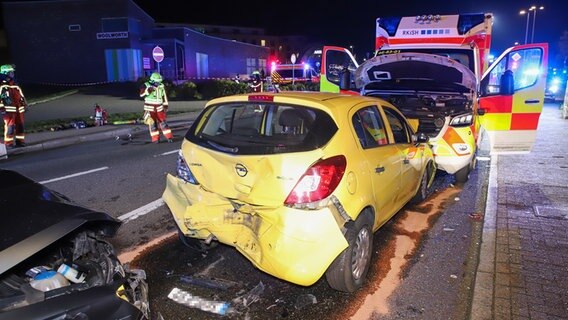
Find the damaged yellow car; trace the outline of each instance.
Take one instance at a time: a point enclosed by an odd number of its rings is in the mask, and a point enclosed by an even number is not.
[[[380,98],[313,92],[288,92],[280,93],[237,95],[211,100],[185,135],[177,162],[177,176],[167,174],[167,185],[162,197],[172,213],[183,242],[198,239],[207,244],[217,241],[234,247],[258,268],[274,276],[299,285],[310,286],[325,275],[330,286],[336,290],[353,292],[363,285],[370,264],[374,232],[410,201],[419,202],[425,198],[436,170],[427,136],[413,131],[413,127],[395,107]]]

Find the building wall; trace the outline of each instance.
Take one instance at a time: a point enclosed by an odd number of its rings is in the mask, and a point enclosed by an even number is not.
[[[20,82],[77,85],[114,81],[132,81],[159,69],[167,79],[191,79],[199,77],[228,78],[258,68],[259,61],[265,65],[269,52],[268,48],[212,37],[184,27],[157,28],[153,19],[131,0],[52,0],[46,1],[6,2],[2,3],[7,41],[13,61],[1,62],[16,64],[16,77]],[[165,58],[158,66],[152,58],[152,50],[157,44],[164,50]]]
[[[249,74],[254,70],[266,69],[266,61],[269,55],[269,48],[208,36],[189,28],[181,27],[174,27],[170,28],[161,28],[153,30],[155,39],[166,39],[173,38],[184,45],[184,53],[185,60],[184,75],[185,79],[208,78],[231,78],[238,74],[243,75]],[[163,49],[166,57],[172,57],[176,55],[174,48],[174,44],[171,44]],[[179,48],[176,53],[180,54]],[[204,72],[204,66],[207,72]],[[202,66],[201,70],[198,66]]]
[[[101,0],[95,1],[80,0],[76,1],[51,1],[7,2],[3,3],[4,20],[7,37],[13,61],[16,65],[16,74],[20,82],[77,84],[81,83],[102,82],[107,80],[107,70],[105,60],[109,50],[140,49],[140,40],[154,23],[152,18],[128,0]],[[128,29],[126,38],[97,38],[97,34],[110,30],[108,21],[113,18],[129,18]]]

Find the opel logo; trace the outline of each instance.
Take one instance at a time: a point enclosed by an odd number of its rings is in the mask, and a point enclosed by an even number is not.
[[[235,168],[237,175],[239,175],[241,177],[245,177],[248,173],[248,172],[247,168],[243,165],[239,163],[240,164],[236,164]]]

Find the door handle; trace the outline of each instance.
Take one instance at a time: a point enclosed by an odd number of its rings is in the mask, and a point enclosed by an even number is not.
[[[529,104],[536,104],[540,102],[540,100],[538,99],[529,99],[524,101],[526,102],[524,103]]]
[[[375,168],[375,173],[381,173],[385,172],[385,168],[382,166],[378,167]]]
[[[403,164],[409,164],[410,162],[408,159],[404,159],[403,162]]]

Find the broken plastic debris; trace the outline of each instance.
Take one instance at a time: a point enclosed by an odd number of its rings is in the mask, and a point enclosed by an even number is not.
[[[471,219],[477,221],[482,220],[483,216],[481,213],[474,213],[469,215]]]
[[[443,228],[443,231],[446,231],[451,232],[456,230],[452,228],[451,228]]]
[[[212,289],[225,290],[234,286],[237,283],[221,279],[209,278],[210,279],[197,277],[189,276],[181,276],[180,279],[183,282],[194,285],[198,286]]]
[[[461,199],[459,197],[455,197],[454,199],[455,201],[459,201]]]
[[[263,292],[265,288],[265,287],[261,280],[257,285],[246,294],[237,298],[233,300],[233,302],[240,303],[241,303],[246,307],[259,300],[260,296]]]
[[[449,276],[453,279],[457,279],[457,275],[453,275],[453,274]]]
[[[317,302],[317,298],[312,294],[305,294],[298,296],[296,299],[295,305],[294,305],[297,310],[301,309],[311,304],[316,304]]]
[[[194,295],[178,288],[173,288],[171,292],[168,294],[168,298],[180,304],[190,307],[217,314],[224,315],[230,310],[230,304],[226,302],[214,301],[208,300]]]

